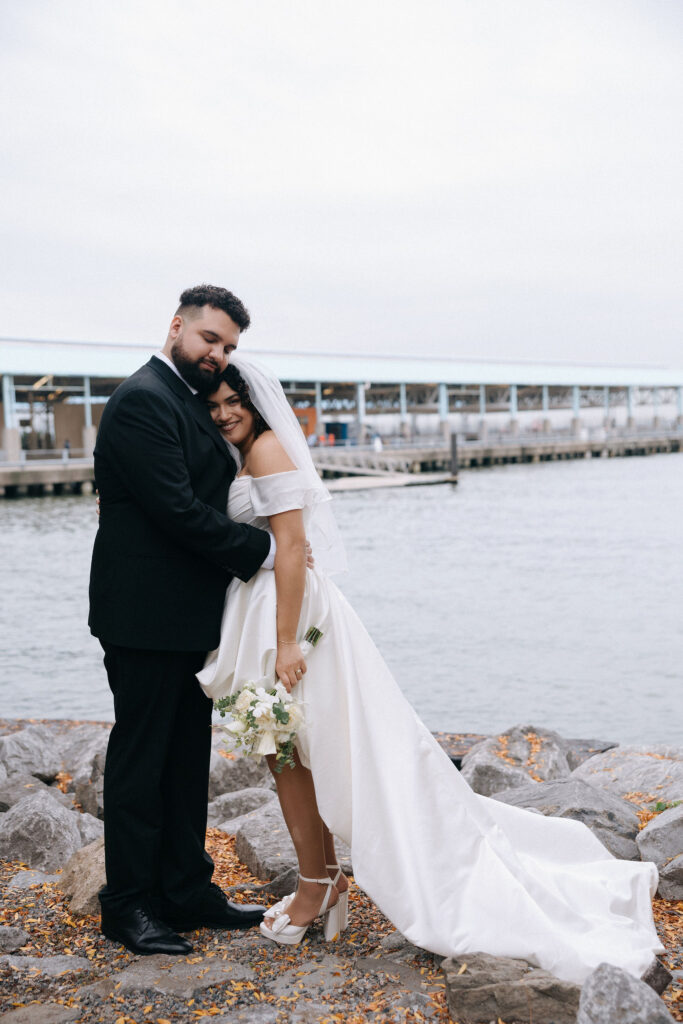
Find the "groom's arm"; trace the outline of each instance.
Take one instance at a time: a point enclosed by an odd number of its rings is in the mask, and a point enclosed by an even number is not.
[[[121,396],[98,444],[100,451],[133,500],[152,518],[161,530],[182,546],[216,564],[243,580],[251,578],[269,554],[271,540],[270,534],[253,526],[232,521],[224,514],[200,501],[194,492],[173,408],[155,393],[135,388]],[[106,517],[106,496],[103,495],[103,513]]]

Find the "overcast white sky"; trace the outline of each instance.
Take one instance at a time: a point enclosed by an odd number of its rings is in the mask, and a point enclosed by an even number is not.
[[[682,365],[683,202],[683,4],[675,0],[315,0],[0,0],[0,56],[2,157],[0,336],[162,342],[180,290],[201,280],[224,285],[242,297],[254,316],[244,347],[421,353],[467,357]]]

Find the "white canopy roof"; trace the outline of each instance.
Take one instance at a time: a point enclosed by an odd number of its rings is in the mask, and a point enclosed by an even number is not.
[[[283,381],[384,383],[513,384],[564,386],[683,386],[683,369],[641,365],[619,366],[594,364],[514,362],[420,356],[392,356],[313,352],[280,352],[251,347],[247,341],[241,348],[271,368]],[[143,343],[100,343],[84,341],[58,341],[0,338],[0,374],[124,378],[145,362],[157,348]]]

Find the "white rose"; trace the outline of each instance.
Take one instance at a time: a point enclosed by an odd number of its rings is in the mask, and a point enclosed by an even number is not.
[[[247,727],[246,723],[238,719],[236,719],[226,727],[227,731],[236,736],[244,733],[247,731]]]
[[[253,694],[248,689],[244,688],[239,695],[233,707],[236,712],[243,712],[247,710],[253,698]]]

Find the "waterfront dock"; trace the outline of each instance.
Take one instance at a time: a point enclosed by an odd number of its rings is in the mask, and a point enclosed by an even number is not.
[[[651,431],[622,431],[598,436],[576,437],[569,434],[498,434],[480,438],[454,433],[448,438],[433,438],[422,443],[397,440],[395,444],[385,443],[379,451],[373,445],[324,446],[311,451],[317,469],[333,491],[371,489],[450,483],[457,483],[459,470],[510,464],[536,463],[566,459],[628,457],[683,451],[683,430]],[[0,494],[8,498],[60,494],[92,494],[94,487],[94,466],[92,457],[74,457],[68,452],[53,451],[36,458],[37,453],[26,453],[16,462],[0,462]]]
[[[398,442],[396,446],[386,445],[379,451],[371,446],[357,446],[316,449],[312,452],[317,469],[334,489],[354,489],[404,485],[409,482],[426,483],[457,482],[458,472],[463,469],[519,463],[536,463],[566,459],[640,456],[683,451],[683,430],[659,431],[631,431],[609,433],[601,432],[592,436],[579,437],[566,433],[499,434],[473,438],[453,432],[449,438],[421,445]],[[335,478],[348,484],[353,479],[353,486],[335,487]]]

